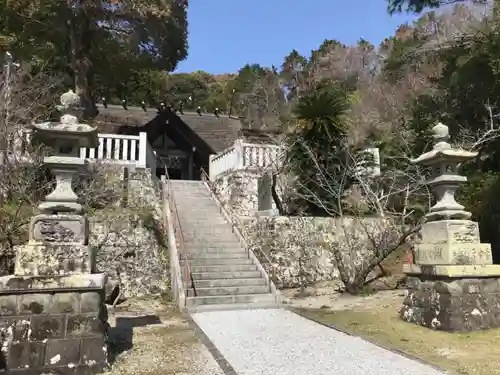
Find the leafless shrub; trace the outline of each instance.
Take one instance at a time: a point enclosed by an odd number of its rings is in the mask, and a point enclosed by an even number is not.
[[[27,240],[27,226],[29,219],[36,210],[37,203],[50,189],[51,184],[49,175],[42,165],[42,157],[46,150],[42,147],[31,145],[27,136],[28,127],[32,122],[46,120],[50,115],[50,106],[53,101],[54,94],[60,82],[57,78],[41,73],[34,75],[30,73],[30,68],[25,66],[13,67],[8,78],[5,71],[0,77],[0,274],[10,274],[13,270],[14,247]]]
[[[430,199],[429,191],[421,185],[422,173],[418,167],[407,163],[402,163],[392,170],[382,170],[381,175],[374,175],[369,172],[361,155],[346,151],[344,160],[334,173],[324,167],[315,157],[313,152],[308,150],[314,177],[305,183],[303,179],[297,180],[301,197],[322,208],[331,216],[338,218],[338,232],[328,234],[325,242],[335,261],[338,268],[341,280],[349,293],[360,293],[366,285],[386,274],[380,264],[419,230],[423,210],[417,208],[415,201],[425,205]],[[376,268],[381,271],[370,278]]]

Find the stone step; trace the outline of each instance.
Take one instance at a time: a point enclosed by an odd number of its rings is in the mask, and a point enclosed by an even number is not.
[[[174,194],[174,199],[177,206],[188,206],[190,203],[189,207],[192,211],[196,207],[200,206],[207,207],[214,207],[219,210],[218,206],[211,196],[200,195],[192,194],[183,194],[181,198],[181,196],[176,197]]]
[[[200,280],[207,281],[205,280],[238,279],[248,279],[252,278],[253,279],[262,278],[261,272],[256,269],[251,271],[220,271],[214,272],[216,271],[206,272],[192,272],[192,276],[194,280]],[[183,272],[182,275],[183,279],[185,276],[185,272]]]
[[[188,258],[188,261],[191,268],[198,266],[227,266],[252,265],[253,263],[251,259],[247,258],[200,258],[202,259],[197,258],[192,260]],[[184,265],[184,260],[182,260],[180,265]]]
[[[186,298],[186,305],[188,309],[202,305],[210,305],[233,304],[247,304],[251,303],[252,305],[257,304],[276,304],[276,298],[271,294],[251,294],[247,295],[237,295],[215,296],[211,296],[189,297]]]
[[[195,252],[188,250],[187,254],[189,263],[193,260],[198,260],[223,259],[248,259],[248,253],[242,249],[238,251],[228,252],[214,252],[210,253],[199,251],[201,252]]]
[[[241,265],[221,265],[203,266],[199,265],[191,266],[190,264],[190,269],[192,273],[211,273],[226,272],[249,271],[256,271],[257,269],[256,265],[252,264],[243,264]]]
[[[205,192],[179,192],[177,195],[174,190],[174,199],[176,203],[181,202],[185,202],[189,200],[190,199],[196,199],[196,204],[199,201],[214,203],[213,198],[209,193]]]
[[[215,232],[228,233],[232,233],[233,229],[232,225],[225,222],[217,225],[213,223],[201,222],[192,222],[185,220],[180,220],[183,232],[189,234],[194,234],[202,230]]]
[[[232,224],[231,224],[224,220],[218,220],[217,216],[220,214],[215,214],[213,215],[208,215],[203,219],[196,219],[190,218],[188,214],[184,217],[180,214],[180,219],[181,225],[186,226],[186,229],[191,228],[201,227],[208,228],[221,229],[232,228]],[[193,215],[195,214],[190,214]]]
[[[212,211],[220,213],[220,209],[218,205],[210,198],[203,198],[191,196],[187,197],[183,197],[183,199],[179,199],[175,200],[176,206],[186,208],[187,212],[195,212],[199,209],[202,209],[206,211]]]
[[[276,309],[280,308],[279,304],[274,300],[272,301],[255,302],[245,303],[222,304],[214,305],[200,305],[187,308],[190,313],[204,312],[217,311],[245,310],[252,309],[252,310],[259,309]]]
[[[198,280],[194,277],[195,288],[210,288],[219,287],[254,286],[266,286],[266,279],[262,278],[259,273],[256,278],[236,278],[218,279]]]
[[[196,288],[196,297],[211,296],[224,296],[231,295],[229,296],[241,295],[264,294],[269,292],[269,287],[265,285],[255,286],[240,286],[224,287],[202,288]],[[193,289],[187,289],[187,297],[194,297],[195,295]]]
[[[225,236],[230,238],[235,236],[231,226],[221,227],[223,226],[214,228],[207,225],[193,225],[195,226],[187,225],[183,225],[181,221],[182,228],[182,232],[183,236],[188,237],[193,237],[201,234],[205,234],[218,237]]]
[[[190,246],[187,250],[188,254],[220,254],[243,253],[247,253],[247,251],[239,244],[235,246],[220,246],[203,244],[201,245],[195,246],[190,242]]]
[[[196,239],[196,240],[188,238],[184,238],[184,242],[187,248],[190,249],[213,248],[242,248],[242,244],[237,240],[233,241],[225,240],[227,241],[219,240],[212,240],[211,242],[208,236],[205,238],[201,236]],[[206,241],[210,241],[209,245]]]
[[[222,217],[218,209],[210,208],[206,209],[198,205],[194,204],[194,207],[200,209],[193,209],[193,203],[192,201],[189,210],[187,206],[185,207],[179,205],[178,210],[180,219],[192,222],[192,216],[198,216],[201,218],[205,217],[205,223],[207,223],[207,218],[212,218],[216,219],[217,218],[226,220],[223,215]]]
[[[204,227],[203,226],[193,227],[189,227],[183,226],[183,230],[182,233],[184,237],[193,237],[202,234],[204,234],[216,237],[226,237],[231,238],[235,237],[235,233],[233,233],[232,228],[228,226],[229,227],[223,228],[224,227],[218,228],[213,228],[208,226]]]
[[[185,244],[189,244],[190,247],[195,248],[199,248],[206,244],[210,244],[207,246],[216,247],[220,247],[225,248],[232,247],[241,248],[242,244],[235,238],[225,239],[221,237],[217,237],[209,235],[201,234],[193,238],[184,236],[183,240]]]

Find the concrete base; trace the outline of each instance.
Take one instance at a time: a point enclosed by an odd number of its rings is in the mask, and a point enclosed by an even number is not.
[[[494,277],[500,277],[500,265],[429,265],[407,264],[403,264],[403,272],[409,275],[422,275],[430,277],[432,276],[436,277],[459,278],[471,278]]]
[[[23,375],[47,374],[70,375],[87,375],[99,372],[107,367],[107,312],[104,302],[104,288],[107,277],[103,274],[93,274],[91,275],[57,276],[8,276],[0,278],[0,344],[2,348],[0,355],[0,372]]]
[[[279,213],[277,209],[270,209],[266,210],[257,211],[254,215],[258,218],[265,217],[274,217],[279,216]]]
[[[403,320],[433,329],[454,332],[472,331],[500,327],[500,277],[455,279],[443,277],[410,276],[407,282],[409,286],[400,314]]]
[[[48,245],[30,243],[16,247],[15,275],[29,275],[52,276],[72,274],[89,274],[95,271],[94,267],[96,254],[92,248],[86,245],[75,246],[75,245],[61,243]]]

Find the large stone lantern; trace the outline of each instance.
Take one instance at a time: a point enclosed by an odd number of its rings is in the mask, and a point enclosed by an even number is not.
[[[421,230],[421,242],[415,245],[415,264],[404,264],[404,269],[408,276],[409,289],[400,315],[404,320],[436,329],[451,331],[465,331],[500,326],[496,305],[500,305],[500,265],[492,265],[491,245],[480,242],[478,223],[470,220],[471,213],[466,211],[455,199],[455,194],[460,185],[468,179],[458,174],[457,168],[460,163],[475,158],[477,153],[455,148],[450,145],[448,127],[439,122],[433,129],[435,144],[433,149],[411,162],[430,168],[430,175],[425,182],[437,200],[427,214]]]
[[[54,154],[43,159],[57,180],[56,187],[39,206],[42,213],[31,218],[29,229],[29,242],[16,248],[15,275],[0,277],[0,337],[3,359],[0,363],[0,372],[22,374],[67,373],[90,374],[101,371],[107,366],[107,345],[106,338],[107,316],[104,301],[107,275],[95,272],[95,253],[88,245],[88,229],[87,220],[71,186],[72,178],[84,168],[85,161],[79,158],[79,147],[93,147],[97,142],[96,128],[78,122],[79,100],[76,94],[71,91],[61,96],[61,104],[58,108],[63,114],[59,123],[45,123],[34,125],[33,139],[53,147]]]
[[[72,188],[73,177],[80,173],[85,164],[85,160],[79,157],[81,147],[98,147],[97,129],[86,124],[80,124],[76,115],[79,111],[79,97],[71,90],[61,96],[61,104],[57,109],[63,113],[59,123],[47,122],[33,125],[34,134],[33,139],[51,147],[56,154],[44,158],[44,163],[56,178],[56,189],[46,197],[46,201],[39,206],[42,212],[52,213],[65,212],[73,212],[78,213],[82,212],[82,207],[77,202],[77,197]]]

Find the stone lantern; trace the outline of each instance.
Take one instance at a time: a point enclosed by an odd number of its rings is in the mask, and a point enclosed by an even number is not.
[[[436,204],[430,208],[429,212],[426,216],[426,221],[431,221],[445,219],[470,219],[471,213],[464,211],[464,207],[456,202],[455,198],[455,194],[461,183],[466,182],[468,178],[458,175],[457,167],[459,163],[473,159],[477,156],[477,152],[470,152],[459,149],[453,149],[449,143],[449,134],[448,127],[439,122],[433,129],[435,141],[434,149],[413,160],[412,163],[421,165],[425,167],[430,167],[431,171],[431,177],[425,181],[436,198]]]
[[[435,197],[436,202],[426,215],[421,231],[421,242],[416,244],[414,264],[404,264],[404,270],[408,277],[409,289],[400,315],[404,320],[436,329],[451,331],[465,331],[500,326],[500,320],[496,319],[496,305],[500,303],[500,265],[492,265],[491,244],[480,243],[478,223],[470,220],[471,213],[466,211],[455,199],[455,194],[460,185],[468,179],[458,174],[458,164],[475,158],[477,153],[455,148],[450,145],[448,127],[439,122],[433,129],[435,144],[433,149],[411,162],[430,168],[430,175],[425,182]]]
[[[82,207],[77,202],[77,197],[72,188],[73,177],[82,171],[86,160],[79,157],[80,147],[98,147],[97,129],[86,124],[80,124],[76,115],[79,111],[79,97],[71,90],[61,96],[61,105],[57,106],[58,110],[64,113],[59,123],[47,122],[33,125],[34,133],[33,139],[51,147],[56,155],[44,157],[44,163],[56,178],[56,188],[39,207],[42,212],[53,213],[67,212],[82,213]]]
[[[52,147],[55,155],[45,157],[44,161],[56,179],[56,187],[39,206],[42,213],[31,218],[29,229],[29,243],[16,248],[15,275],[0,277],[0,336],[4,361],[0,361],[0,372],[33,373],[90,373],[98,372],[107,366],[107,345],[106,338],[107,316],[104,302],[105,294],[106,275],[95,271],[95,253],[88,245],[88,224],[81,205],[77,201],[77,196],[71,186],[72,179],[85,166],[85,160],[79,158],[80,147],[94,147],[97,143],[97,131],[92,126],[78,123],[79,97],[72,91],[61,95],[61,105],[57,109],[63,113],[59,123],[49,122],[33,125],[34,132],[33,139]]]

